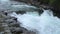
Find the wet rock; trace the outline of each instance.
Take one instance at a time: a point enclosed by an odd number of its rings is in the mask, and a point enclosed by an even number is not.
[[[15,13],[19,14],[23,14],[27,12],[25,11],[18,11]]]
[[[11,23],[13,24],[9,24],[9,27],[20,27],[20,25],[16,23]]]
[[[5,15],[4,12],[0,12],[0,16],[3,16],[3,18],[0,17],[0,33],[2,34],[28,34],[28,33],[32,34],[34,33],[30,31],[25,28],[20,26],[21,23],[17,21],[17,18],[9,16],[10,15]],[[2,33],[2,32],[3,32],[4,33]]]
[[[16,33],[17,34],[17,32],[23,33],[23,30],[21,28],[17,27],[12,27],[11,30],[12,33]]]

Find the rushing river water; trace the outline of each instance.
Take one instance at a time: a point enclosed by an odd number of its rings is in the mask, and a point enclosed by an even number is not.
[[[12,5],[12,7],[10,6],[10,4],[7,5],[4,4],[4,3],[2,3],[2,5],[0,5],[1,7],[0,10],[1,10],[1,8],[2,8],[2,11],[4,8],[6,10],[9,8],[10,10],[15,11],[15,10],[22,10],[23,11],[23,10],[27,12],[23,14],[16,14],[16,12],[14,12],[10,14],[11,16],[16,17],[21,24],[21,26],[29,30],[38,32],[37,34],[60,34],[60,18],[54,16],[54,17],[52,11],[51,10],[42,10],[45,11],[41,15],[38,14],[38,11],[33,10],[37,8],[33,6],[29,6],[29,5]],[[6,5],[2,8],[2,5]],[[8,8],[6,9],[7,6],[8,6]],[[4,2],[6,2],[6,0]],[[2,1],[3,2],[3,1]],[[10,7],[9,7],[10,6]],[[11,7],[11,8],[10,7]],[[15,8],[15,9],[14,9]]]
[[[60,34],[60,19],[56,17],[53,16],[52,12],[48,12],[51,10],[44,10],[44,12],[39,16],[37,12],[27,12],[27,13],[22,15],[20,14],[16,14],[15,12],[12,14],[10,15],[16,17],[21,24],[22,22],[21,26],[26,28],[26,29],[35,31],[36,29],[38,32],[38,34]]]

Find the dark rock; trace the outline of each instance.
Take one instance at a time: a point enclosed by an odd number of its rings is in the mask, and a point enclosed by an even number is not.
[[[20,27],[20,25],[16,23],[12,23],[14,24],[9,24],[9,27]]]
[[[12,19],[16,21],[17,21],[17,18]]]
[[[17,14],[22,14],[26,13],[26,11],[16,11]]]

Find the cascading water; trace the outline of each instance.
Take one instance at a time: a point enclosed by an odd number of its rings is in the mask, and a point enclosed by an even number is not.
[[[8,8],[13,11],[18,10],[18,9],[23,11],[27,11],[26,12],[25,14],[16,14],[16,12],[11,13],[10,16],[16,17],[21,24],[21,26],[29,30],[34,31],[36,30],[38,33],[36,34],[60,34],[60,19],[57,17],[53,16],[53,13],[49,10],[43,10],[44,12],[40,15],[38,15],[38,11],[35,11],[34,8],[36,9],[36,7],[27,5],[12,5],[9,4],[3,7],[0,5],[0,7],[4,9],[5,8],[8,6]],[[4,3],[1,4],[6,5]],[[4,2],[6,2],[5,0]],[[6,8],[5,10],[7,10]],[[2,0],[2,2],[3,2],[3,1]],[[11,9],[10,7],[11,6]],[[14,9],[14,8],[15,8],[16,9]],[[0,10],[1,10],[1,9],[0,8]],[[32,13],[32,11],[33,11],[33,12]],[[13,9],[13,10],[12,10],[12,9]]]
[[[35,31],[36,29],[38,32],[38,34],[60,34],[60,19],[58,17],[54,17],[51,11],[49,10],[44,10],[44,11],[41,15],[40,17],[38,14],[39,13],[31,12],[29,13],[28,11],[27,13],[22,15],[20,14],[16,14],[15,12],[12,14],[10,15],[15,17],[18,18],[18,20],[21,24],[22,22],[21,26],[26,28],[26,29]]]

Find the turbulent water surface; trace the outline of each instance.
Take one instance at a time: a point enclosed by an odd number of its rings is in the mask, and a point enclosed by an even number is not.
[[[10,16],[13,16],[17,18],[18,18],[18,20],[21,24],[22,22],[21,26],[27,28],[29,30],[33,30],[33,31],[37,30],[39,33],[37,34],[60,34],[60,19],[56,17],[53,16],[52,12],[49,12],[49,10],[44,10],[44,11],[41,15],[40,17],[37,13],[33,12],[32,13],[30,12],[31,13],[27,12],[27,13],[22,15],[20,14],[17,15],[15,12]]]
[[[0,11],[2,7],[2,10],[6,9],[4,10],[6,10],[9,9],[15,11],[16,10],[21,10],[27,12],[24,14],[16,14],[16,12],[14,12],[10,14],[11,16],[16,17],[21,24],[21,26],[29,30],[39,32],[36,34],[60,34],[60,19],[57,17],[53,16],[53,14],[51,10],[43,10],[44,12],[40,15],[39,16],[38,11],[33,10],[37,8],[36,7],[27,5],[19,5],[21,4],[17,5],[13,5],[7,4],[6,3],[7,2],[9,1],[5,0],[0,2],[5,2],[5,3],[6,4],[3,3],[1,3],[0,8],[1,6]],[[2,5],[6,5],[4,7]],[[17,2],[17,4],[18,4],[18,3]],[[10,8],[10,6],[11,6],[11,7]],[[6,8],[7,6],[7,9]],[[11,8],[12,8],[13,9],[11,9]]]

